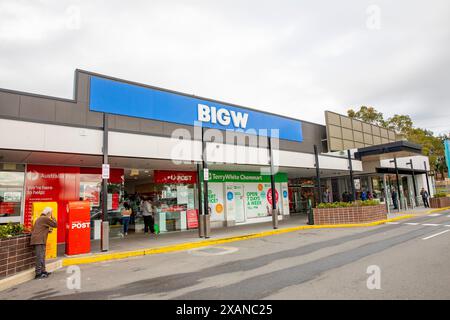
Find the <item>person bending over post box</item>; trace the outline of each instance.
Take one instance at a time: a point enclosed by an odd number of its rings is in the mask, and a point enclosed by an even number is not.
[[[53,218],[52,213],[52,208],[46,207],[42,212],[39,218],[36,220],[32,229],[31,236],[30,244],[34,246],[36,256],[35,279],[47,278],[51,274],[46,271],[45,265],[46,245],[48,234],[52,232],[52,228],[57,228],[57,221]]]

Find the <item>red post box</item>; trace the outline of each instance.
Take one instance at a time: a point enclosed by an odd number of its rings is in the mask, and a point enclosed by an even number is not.
[[[68,217],[66,227],[66,255],[72,255],[90,253],[90,233],[91,235],[90,227],[90,205],[89,201],[69,201],[67,208]]]

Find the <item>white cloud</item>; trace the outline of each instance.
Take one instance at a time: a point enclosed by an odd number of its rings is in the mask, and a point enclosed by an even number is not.
[[[398,113],[410,114],[416,123],[438,132],[448,130],[450,94],[446,88],[449,81],[449,43],[450,27],[447,15],[450,3],[444,0],[436,1],[431,5],[425,1],[362,1],[358,0],[301,2],[292,0],[276,1],[132,1],[9,1],[1,0],[0,8],[0,87],[71,98],[73,87],[73,70],[78,68],[270,111],[310,121],[324,123],[323,112],[327,108],[343,113],[350,107],[372,105],[389,116]],[[366,27],[368,5],[379,5],[381,15],[380,30],[371,30]]]

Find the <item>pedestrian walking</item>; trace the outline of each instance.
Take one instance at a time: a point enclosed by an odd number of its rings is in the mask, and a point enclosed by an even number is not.
[[[53,218],[52,213],[52,207],[46,207],[42,212],[39,218],[35,222],[31,234],[30,245],[33,245],[34,247],[36,258],[35,275],[35,279],[47,278],[51,274],[46,271],[45,261],[46,249],[46,245],[48,234],[52,232],[53,228],[57,228],[57,221]]]
[[[398,209],[398,205],[397,192],[395,188],[394,187],[391,194],[393,205],[394,205],[394,209]]]
[[[422,188],[420,192],[420,194],[422,197],[422,198],[425,208],[429,208],[429,204],[428,199],[429,195],[427,191],[423,188]]]
[[[323,198],[322,201],[323,203],[327,203],[331,202],[330,195],[331,197],[331,195],[328,188],[327,188],[323,194],[322,197]]]
[[[366,191],[364,189],[361,194],[361,200],[364,201],[368,199],[368,196]]]
[[[154,233],[154,210],[153,206],[149,200],[150,199],[145,199],[143,203],[142,213],[144,221],[144,233],[149,233],[149,229],[152,234]]]
[[[128,202],[124,202],[123,205],[121,212],[122,218],[123,232],[125,236],[128,235],[128,231],[130,220],[131,215],[132,211],[130,205],[129,206]]]

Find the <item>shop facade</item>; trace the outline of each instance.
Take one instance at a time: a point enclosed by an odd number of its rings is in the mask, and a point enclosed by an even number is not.
[[[281,219],[291,214],[305,213],[320,200],[317,195],[316,174],[320,173],[320,191],[331,190],[333,201],[338,201],[343,189],[349,187],[350,166],[355,174],[377,174],[373,170],[369,172],[362,168],[364,160],[328,152],[326,126],[223,102],[122,80],[77,69],[75,73],[74,99],[65,99],[9,90],[0,89],[0,136],[9,138],[0,140],[0,223],[15,222],[30,224],[30,206],[35,201],[53,200],[57,202],[61,216],[57,240],[63,243],[67,201],[88,200],[90,204],[92,230],[100,219],[102,198],[102,164],[106,156],[111,169],[107,195],[108,215],[111,225],[120,225],[120,203],[137,195],[150,197],[158,209],[156,219],[162,232],[181,231],[197,228],[197,217],[201,209],[199,168],[206,159],[209,170],[208,193],[208,210],[213,228],[270,220],[271,195],[269,169],[272,163],[277,168],[275,196]],[[276,140],[272,158],[268,149],[269,137]],[[137,216],[133,224],[137,233],[142,226],[142,221]],[[92,237],[97,238],[98,234],[93,230]]]
[[[234,171],[210,171],[208,182],[208,202],[212,226],[231,226],[236,224],[240,224],[270,221],[271,217],[272,197],[270,176],[262,174],[258,172]],[[279,208],[279,214],[281,219],[285,216],[289,216],[289,204],[287,180],[287,174],[279,172],[275,176],[275,199],[277,208]]]

